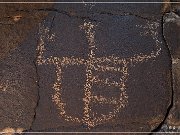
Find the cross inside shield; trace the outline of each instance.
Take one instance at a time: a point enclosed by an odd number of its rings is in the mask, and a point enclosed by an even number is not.
[[[86,37],[88,41],[88,48],[89,50],[87,59],[80,58],[76,57],[54,57],[52,56],[47,58],[43,55],[46,51],[45,44],[45,39],[51,37],[47,34],[49,33],[49,29],[42,26],[40,26],[40,36],[39,43],[37,49],[38,54],[37,59],[37,65],[53,65],[56,70],[56,80],[53,85],[54,95],[53,93],[52,100],[56,105],[59,111],[60,116],[66,121],[80,123],[85,125],[89,128],[93,127],[99,124],[101,124],[113,119],[120,110],[128,105],[128,96],[126,92],[126,82],[129,76],[128,71],[128,66],[131,66],[141,62],[143,62],[156,57],[160,54],[161,49],[159,46],[160,42],[158,40],[156,36],[157,34],[151,29],[153,39],[156,41],[156,50],[147,55],[141,54],[128,58],[123,58],[117,57],[113,55],[104,57],[99,57],[95,56],[97,47],[96,49],[95,32],[95,28],[98,27],[91,22],[85,21],[83,25],[80,26],[80,29],[83,30]],[[83,91],[84,91],[84,96],[82,100],[84,105],[83,108],[83,118],[72,116],[66,112],[66,104],[63,100],[62,95],[62,69],[75,65],[78,66],[84,65],[86,69],[86,78]],[[112,87],[118,89],[118,95],[115,97],[106,97],[100,94],[96,95],[92,89],[94,85],[101,85],[104,87]],[[108,110],[108,113],[102,114],[97,114],[92,110],[92,106],[96,104],[102,104],[102,105],[106,104],[110,105],[114,109]],[[110,72],[114,73],[120,75],[119,80],[114,80],[109,76],[104,74]]]

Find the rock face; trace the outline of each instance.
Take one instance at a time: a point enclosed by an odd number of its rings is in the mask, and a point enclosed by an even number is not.
[[[38,90],[36,70],[35,66],[33,62],[35,59],[35,55],[34,51],[35,47],[34,44],[36,44],[35,40],[33,41],[33,36],[28,38],[29,42],[25,42],[23,46],[16,49],[7,57],[2,61],[0,63],[1,70],[0,71],[0,95],[1,93],[0,102],[0,119],[1,121],[0,128],[1,132],[4,129],[8,128],[12,128],[19,129],[20,128],[24,130],[29,129],[33,120],[34,116],[34,110],[36,106],[38,97]],[[33,35],[34,34],[35,33],[29,33]]]
[[[172,104],[173,102],[171,109],[167,118],[164,125],[162,127],[160,131],[163,132],[179,132],[180,130],[180,118],[179,120],[180,114],[179,115],[180,110],[180,106],[179,104],[180,100],[179,96],[180,86],[180,66],[179,61],[180,55],[179,50],[180,52],[180,40],[179,42],[180,36],[180,16],[179,18],[180,12],[180,4],[175,3],[177,4],[171,4],[171,12],[165,14],[164,16],[164,20],[163,24],[164,24],[163,30],[163,34],[166,42],[169,48],[172,60],[172,82],[173,86],[172,87],[173,93]],[[178,2],[175,0],[173,0],[173,2]]]
[[[35,62],[36,53],[35,51],[37,42],[35,33],[37,32],[38,26],[42,19],[49,13],[44,11],[37,11],[43,8],[47,8],[53,6],[50,4],[48,5],[44,4],[38,5],[40,4],[0,4],[0,11],[1,9],[0,18],[0,53],[0,95],[0,132],[20,132],[24,130],[29,130],[32,124],[34,118],[35,112],[35,108],[37,104],[38,95],[38,91],[37,76]]]
[[[173,100],[174,105],[172,109],[168,118],[168,124],[172,126],[179,126],[180,124],[180,118],[179,120],[180,112],[180,106],[179,102],[180,100],[179,96],[180,86],[180,59],[179,61],[180,55],[180,40],[179,42],[180,36],[180,19],[179,15],[172,12],[167,14],[164,17],[164,33],[166,41],[169,47],[170,52],[172,57],[172,81],[173,81],[174,101]]]
[[[46,12],[40,9],[47,9],[53,6],[52,5],[52,4],[9,4],[2,4],[1,2],[0,7],[0,12],[1,10],[0,17],[0,32],[1,30],[0,37],[1,37],[0,44],[1,44],[0,49],[0,59],[2,59],[9,54],[10,51],[14,49],[19,45],[21,44],[21,43],[26,37],[31,29],[32,29],[39,24],[44,17],[47,16],[47,12]],[[47,1],[53,1],[51,0],[44,0]],[[17,1],[21,1],[23,0],[19,0]],[[15,2],[14,0],[12,1]],[[43,0],[38,0],[41,1]]]
[[[21,44],[17,43],[15,48],[7,57],[7,52],[2,53],[4,58],[1,62],[1,73],[0,88],[2,95],[0,99],[1,105],[1,131],[7,127],[18,129],[22,128],[29,131],[57,131],[61,132],[84,131],[119,132],[134,131],[144,131],[148,132],[158,127],[161,122],[165,119],[168,108],[171,102],[171,60],[169,52],[163,37],[163,30],[162,21],[163,11],[169,8],[164,8],[162,4],[143,5],[135,4],[55,4],[52,8],[40,7],[36,12],[40,14],[43,8],[45,13],[49,13],[45,20],[40,23],[38,27],[33,27],[34,29]],[[22,31],[28,31],[27,29]]]
[[[170,56],[162,35],[161,13],[159,9],[161,5],[154,5],[155,10],[159,10],[159,14],[154,14],[145,10],[146,18],[136,15],[120,12],[117,8],[122,5],[105,4],[89,5],[78,4],[74,5],[68,4],[57,4],[54,11],[49,16],[41,25],[39,29],[39,41],[37,45],[38,58],[37,61],[37,67],[39,76],[40,98],[36,113],[36,118],[32,127],[32,131],[124,131],[150,131],[158,126],[164,120],[166,113],[171,101],[171,65]],[[105,12],[106,6],[110,9]]]

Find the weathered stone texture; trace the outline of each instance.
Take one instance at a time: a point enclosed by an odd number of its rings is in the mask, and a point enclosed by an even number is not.
[[[0,62],[0,69],[1,67],[0,74],[0,121],[0,131],[1,131],[7,128],[12,128],[16,129],[21,128],[24,130],[28,130],[30,127],[34,118],[35,112],[35,108],[37,103],[38,95],[38,90],[37,79],[36,68],[33,61],[35,60],[34,45],[37,42],[32,38],[35,37],[31,35],[31,38],[29,35],[29,42],[27,42],[21,43],[23,47],[18,47],[20,48],[14,50],[8,57],[4,58],[4,60]],[[28,33],[31,34],[35,34],[33,33]]]
[[[39,24],[46,15],[47,17],[47,12],[43,11],[39,11],[39,9],[47,9],[51,7],[53,5],[51,4],[0,4],[0,32],[1,30],[0,35],[0,59],[2,59],[9,54],[9,52],[18,46],[25,38],[28,34],[31,29]],[[45,0],[48,1],[53,1],[51,0]],[[16,2],[14,0],[12,1]]]
[[[35,46],[37,42],[35,36],[37,28],[39,24],[45,16],[49,13],[45,11],[39,11],[39,9],[45,9],[50,8],[53,4],[0,4],[0,96],[0,132],[19,132],[25,130],[29,130],[31,126],[34,119],[35,111],[36,106],[38,102],[38,86],[37,81],[38,79],[36,71],[35,61],[36,57]]]
[[[167,14],[164,17],[164,33],[165,39],[167,43],[168,44],[172,59],[172,78],[174,95],[173,102],[173,106],[172,111],[171,109],[168,119],[168,124],[172,126],[180,126],[180,106],[179,101],[180,103],[180,96],[179,98],[180,92],[180,19],[179,15],[172,12]]]
[[[103,4],[88,5],[76,4],[56,4],[54,8],[54,12],[46,19],[40,28],[45,29],[47,33],[40,32],[40,38],[44,38],[43,42],[45,46],[45,50],[43,53],[43,58],[41,62],[37,65],[40,78],[40,98],[35,120],[32,127],[32,131],[150,131],[156,128],[164,119],[171,101],[171,62],[167,47],[163,40],[162,29],[162,12],[160,4],[152,5],[153,9],[144,11],[137,5],[133,6],[142,11],[146,16],[144,16],[137,12],[137,15],[125,9],[125,13],[118,10],[126,5],[116,4],[118,5],[110,4],[109,5]],[[89,43],[86,33],[83,31],[82,26],[87,23],[92,23],[94,27],[94,38],[96,50],[95,51],[95,57],[104,57],[113,56],[122,59],[127,59],[139,54],[146,55],[152,54],[152,51],[156,51],[156,42],[160,44],[161,51],[157,58],[154,58],[144,61],[134,64],[133,63],[128,65],[128,78],[126,83],[128,99],[128,105],[123,109],[117,113],[115,117],[105,123],[99,124],[94,127],[88,128],[89,125],[83,122],[66,121],[61,115],[61,110],[53,100],[53,96],[56,88],[59,89],[59,86],[53,87],[56,80],[56,74],[59,70],[57,71],[54,63],[43,63],[43,60],[48,59],[53,61],[54,57],[62,59],[64,57],[73,58],[88,59],[90,50],[88,47]],[[67,112],[68,116],[83,118],[83,108],[84,86],[86,83],[86,65],[77,66],[76,63],[73,67],[71,61],[69,66],[62,67],[62,97],[60,97],[67,106],[65,109]],[[91,90],[96,94],[102,95],[105,97],[115,97],[120,94],[117,88],[95,85]],[[111,106],[105,106],[98,103],[91,106],[93,110],[98,113],[93,117],[99,117],[99,114],[103,114],[112,110]],[[106,72],[100,72],[101,77],[105,79],[109,77],[111,81],[116,81],[123,76],[122,75],[114,72],[110,73]],[[102,66],[115,66],[114,64],[103,62]],[[55,36],[53,41],[49,41],[49,39],[53,34]],[[156,10],[156,15],[152,11]],[[95,75],[100,74],[95,71]],[[117,66],[122,67],[121,63]],[[63,63],[58,62],[60,66]],[[156,34],[156,38],[152,36]]]
[[[1,60],[0,85],[1,94],[0,101],[0,107],[2,108],[0,112],[0,124],[0,131],[8,127],[15,128],[22,128],[29,131],[57,131],[61,132],[80,131],[93,131],[110,132],[115,131],[119,132],[132,131],[150,131],[156,128],[164,120],[171,101],[171,61],[169,52],[163,37],[162,17],[164,12],[170,8],[160,3],[158,4],[56,4],[52,7],[49,5],[6,5],[2,6],[2,20],[1,27],[2,41],[0,56]],[[46,19],[37,27],[38,25],[47,14]],[[30,33],[29,30],[33,28],[35,30]]]

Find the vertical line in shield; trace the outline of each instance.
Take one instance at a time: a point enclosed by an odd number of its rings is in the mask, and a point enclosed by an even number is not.
[[[94,25],[90,22],[85,22],[83,26],[83,28],[85,31],[86,37],[88,40],[89,45],[88,50],[89,48],[88,58],[86,66],[86,84],[84,86],[84,93],[85,91],[84,95],[85,95],[83,99],[84,103],[84,110],[83,123],[87,125],[88,127],[92,127],[94,125],[90,115],[91,109],[90,105],[91,99],[91,91],[93,83],[93,77],[92,73],[93,61],[95,57],[95,43],[94,38],[95,32],[93,31]]]

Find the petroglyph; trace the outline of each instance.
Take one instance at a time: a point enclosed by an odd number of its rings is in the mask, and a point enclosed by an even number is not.
[[[15,128],[17,129],[8,127],[4,129],[0,132],[1,133],[5,135],[14,135],[15,133],[19,134],[23,134],[22,133],[24,129],[22,128]]]
[[[0,91],[5,91],[3,92],[12,93],[16,91],[12,88],[16,86],[16,87],[20,87],[21,82],[17,80],[5,80],[1,82],[0,83]]]
[[[141,53],[128,58],[123,58],[117,57],[113,55],[105,57],[96,57],[96,50],[99,48],[96,48],[95,33],[95,27],[99,27],[91,22],[85,21],[83,25],[80,25],[80,29],[84,31],[85,34],[88,41],[88,49],[89,47],[88,59],[78,58],[73,56],[71,57],[61,57],[51,56],[46,58],[44,55],[46,51],[45,47],[46,43],[45,44],[45,40],[52,36],[49,33],[49,28],[44,26],[40,26],[39,32],[40,36],[39,42],[37,48],[38,55],[37,58],[37,65],[51,65],[55,66],[56,72],[56,80],[52,87],[55,92],[52,98],[53,102],[58,106],[60,117],[64,118],[66,121],[75,122],[87,125],[88,128],[90,128],[103,123],[107,122],[115,117],[118,112],[123,108],[127,106],[128,102],[128,96],[126,92],[126,87],[127,89],[126,83],[129,75],[128,70],[129,67],[146,61],[151,59],[155,59],[160,54],[161,50],[160,46],[161,42],[158,39],[158,33],[156,29],[159,27],[159,23],[153,23],[147,22],[147,26],[137,25],[137,27],[147,30],[146,32],[141,34],[141,36],[145,36],[150,35],[155,42],[155,50],[151,51],[149,54],[145,54]],[[63,69],[69,66],[74,66],[72,65],[81,66],[86,66],[86,81],[84,85],[84,96],[82,100],[84,104],[83,111],[83,118],[71,116],[67,114],[65,108],[66,104],[62,98],[62,89]],[[95,95],[92,91],[92,85],[102,85],[106,87],[113,87],[119,89],[119,94],[118,98],[114,97],[108,98],[101,95]],[[107,104],[112,106],[115,109],[109,110],[108,114],[100,114],[99,116],[95,116],[92,110],[92,106],[95,104]],[[105,73],[109,71],[116,73],[121,73],[121,76],[118,81],[113,81],[108,78],[102,78],[97,74],[94,73],[94,71],[102,73]]]
[[[0,91],[4,91],[5,92],[7,90],[8,86],[8,81],[4,83],[1,83],[0,86]]]
[[[97,1],[94,0],[93,3],[85,3],[85,1],[83,1],[84,5],[84,7],[89,8],[87,9],[91,9],[97,4],[95,2]]]

